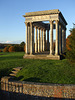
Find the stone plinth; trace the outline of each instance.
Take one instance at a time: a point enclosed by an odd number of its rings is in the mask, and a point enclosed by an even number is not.
[[[23,56],[23,58],[28,59],[46,59],[44,60],[51,59],[56,60],[60,60],[60,55],[48,55],[44,54],[46,55],[40,55],[42,54],[38,55],[40,54],[36,55],[27,55]]]
[[[53,10],[41,11],[35,12],[31,12],[27,13],[24,15],[25,19],[26,27],[26,51],[25,53],[29,55],[25,55],[24,58],[31,58],[31,55],[35,54],[35,53],[39,54],[37,53],[42,52],[48,50],[49,50],[50,47],[50,52],[49,52],[50,54],[46,56],[46,59],[60,59],[60,54],[61,56],[63,52],[64,53],[66,46],[66,27],[67,23],[62,14],[58,9]],[[53,32],[54,34],[54,29],[56,29],[56,38],[55,43],[54,45],[54,41],[53,37],[54,35]],[[40,54],[38,57],[34,56],[32,56],[32,58],[42,59],[42,57],[40,57]],[[45,23],[42,21],[49,21],[49,23]],[[35,28],[35,33],[34,31]],[[43,58],[45,59],[44,56]],[[47,40],[47,44],[46,42]]]

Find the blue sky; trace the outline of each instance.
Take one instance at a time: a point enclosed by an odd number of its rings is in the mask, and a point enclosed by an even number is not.
[[[62,13],[68,24],[67,27],[66,35],[68,36],[70,34],[69,29],[73,27],[73,23],[75,23],[75,0],[0,0],[0,43],[20,43],[21,41],[25,41],[25,23],[24,25],[25,18],[21,15],[23,15],[27,12],[41,11],[46,10],[59,9]]]

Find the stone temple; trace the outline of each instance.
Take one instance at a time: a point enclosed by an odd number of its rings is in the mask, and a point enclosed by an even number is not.
[[[37,59],[55,59],[59,60],[64,52],[66,47],[66,27],[67,23],[61,12],[57,9],[53,10],[49,10],[43,11],[31,12],[27,13],[24,15],[22,16],[25,17],[26,33],[26,48],[25,52],[26,50],[24,57],[22,58],[25,58],[30,59],[28,58]],[[54,36],[55,34],[55,41],[53,40]],[[47,23],[48,22],[50,23]]]

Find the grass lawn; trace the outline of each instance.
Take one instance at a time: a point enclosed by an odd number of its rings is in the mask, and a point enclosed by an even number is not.
[[[53,83],[60,83],[64,84],[62,83],[69,84],[75,84],[75,62],[74,64],[70,64],[67,59],[59,60],[38,60],[34,59],[36,60],[30,59],[23,59],[24,52],[16,52],[12,53],[0,53],[0,78],[4,76],[9,75],[10,71],[11,73],[12,68],[17,67],[23,67],[23,69],[17,73],[16,78],[17,79],[23,81],[29,81],[38,82]]]

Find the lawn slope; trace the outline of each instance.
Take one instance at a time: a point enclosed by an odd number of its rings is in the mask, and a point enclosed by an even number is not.
[[[23,59],[24,52],[15,52],[13,53],[0,53],[0,79],[3,76],[8,75],[9,75],[9,74],[11,71],[13,67],[23,67],[23,69],[17,73],[16,79],[23,81],[29,81],[38,82],[53,83],[71,84],[75,84],[75,64],[70,64],[67,59],[61,60],[38,60],[34,59],[36,60],[30,59]]]

